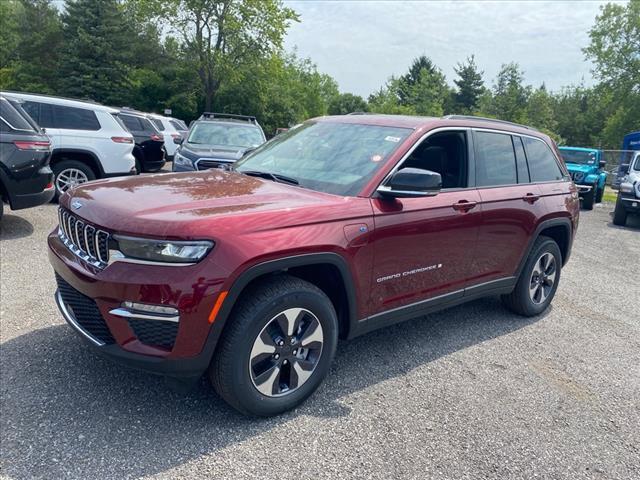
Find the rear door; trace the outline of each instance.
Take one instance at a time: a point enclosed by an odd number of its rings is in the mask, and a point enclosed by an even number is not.
[[[513,277],[528,245],[529,240],[545,210],[541,188],[532,182],[528,169],[522,137],[508,133],[490,130],[473,129],[475,154],[476,182],[482,205],[482,223],[480,227],[476,255],[473,261],[473,269],[472,284],[479,285]]]

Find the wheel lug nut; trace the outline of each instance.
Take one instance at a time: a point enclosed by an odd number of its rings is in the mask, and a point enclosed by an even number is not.
[[[286,364],[284,365],[288,364],[288,360],[285,359],[283,362],[283,364]]]
[[[297,349],[294,349],[292,353],[294,354],[292,355],[296,355],[297,353]]]
[[[280,340],[278,343],[279,346],[283,346],[284,345],[284,341]]]
[[[280,356],[277,352],[275,355],[274,353],[274,357],[277,361],[280,357]]]

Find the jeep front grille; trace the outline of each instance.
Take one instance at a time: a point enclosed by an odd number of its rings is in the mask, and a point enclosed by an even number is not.
[[[59,220],[59,226],[58,235],[65,245],[75,254],[92,265],[103,269],[108,263],[109,259],[109,250],[108,246],[110,237],[109,233],[85,222],[61,206],[58,210]]]

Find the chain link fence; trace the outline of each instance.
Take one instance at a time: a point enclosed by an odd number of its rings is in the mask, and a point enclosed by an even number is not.
[[[603,150],[603,156],[602,158],[606,163],[605,169],[608,173],[606,184],[614,189],[618,189],[622,178],[626,173],[630,163],[638,151],[636,150]]]

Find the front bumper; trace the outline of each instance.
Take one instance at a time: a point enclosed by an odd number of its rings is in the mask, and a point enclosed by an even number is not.
[[[627,212],[632,213],[640,213],[640,199],[633,197],[626,197],[620,196],[621,202]]]
[[[201,280],[205,266],[175,267],[153,266],[115,263],[102,270],[85,263],[68,250],[54,232],[49,237],[49,259],[58,278],[58,289],[55,295],[58,308],[69,325],[98,353],[126,366],[164,376],[186,380],[196,380],[207,370],[222,327],[208,324],[208,317],[218,293],[218,282],[213,281],[208,289],[203,289],[195,279]],[[141,341],[133,324],[134,320],[110,313],[118,308],[126,301],[173,306],[181,312],[174,345],[170,348],[157,346]],[[79,313],[77,317],[71,302],[65,301],[63,292],[76,294],[88,303],[75,307]],[[167,284],[140,284],[142,278],[162,280]],[[95,322],[102,322],[103,334],[95,334]],[[92,318],[87,319],[87,310],[92,307],[94,311]]]
[[[9,195],[10,203],[12,210],[16,210],[28,208],[48,203],[52,200],[55,194],[55,189],[53,186],[38,193],[21,194]]]
[[[580,195],[583,195],[592,191],[593,189],[593,185],[590,185],[576,184],[576,186]]]

